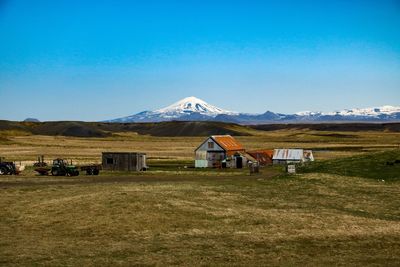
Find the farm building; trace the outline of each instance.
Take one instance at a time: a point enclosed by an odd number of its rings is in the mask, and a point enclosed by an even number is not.
[[[124,152],[102,152],[102,166],[104,170],[117,171],[142,171],[147,169],[146,160],[146,154],[142,153]]]
[[[274,150],[273,159],[273,164],[281,164],[298,163],[302,163],[311,161],[315,161],[311,150],[297,149],[276,149]]]
[[[274,150],[256,150],[252,151],[247,151],[247,153],[255,159],[261,166],[272,165],[273,162],[272,157],[273,159]]]
[[[241,168],[247,164],[247,160],[244,156],[245,150],[241,144],[230,135],[218,135],[207,138],[195,151],[195,168],[218,168],[222,167]]]

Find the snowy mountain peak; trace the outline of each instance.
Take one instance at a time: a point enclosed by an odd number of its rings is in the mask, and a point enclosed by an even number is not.
[[[316,116],[321,115],[321,112],[307,111],[303,111],[295,113],[295,115],[302,116]]]
[[[328,115],[332,115],[351,116],[368,116],[373,117],[381,115],[389,115],[400,112],[400,107],[386,105],[381,107],[363,108],[345,109],[345,110],[327,113],[324,114]]]
[[[227,111],[219,108],[215,106],[211,105],[200,99],[193,96],[187,97],[171,105],[161,109],[154,111],[154,113],[163,114],[167,117],[178,117],[183,114],[200,113],[198,114],[214,117],[221,114],[236,114],[235,112]]]
[[[386,105],[381,107],[363,108],[345,109],[340,111],[328,112],[321,112],[307,111],[297,112],[296,115],[301,116],[305,116],[309,117],[314,116],[356,116],[371,117],[375,117],[385,115],[391,115],[400,112],[400,107],[390,106]]]
[[[238,113],[225,110],[209,104],[198,98],[191,96],[183,99],[167,107],[153,111],[145,111],[126,117],[110,120],[107,122],[117,122],[121,123],[136,122],[147,122],[178,121],[219,121],[246,124],[252,124],[284,122],[324,122],[341,121],[364,122],[372,121],[377,122],[387,122],[400,121],[400,106],[386,106],[367,108],[363,108],[347,109],[339,111],[329,112],[322,112],[304,111],[293,114],[285,114],[269,112],[262,114],[258,114]]]

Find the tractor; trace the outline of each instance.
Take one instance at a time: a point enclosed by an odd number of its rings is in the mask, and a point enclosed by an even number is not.
[[[16,166],[14,162],[5,162],[1,161],[0,164],[0,175],[15,175],[19,173]]]
[[[79,171],[76,166],[72,165],[72,160],[70,165],[69,162],[63,159],[58,158],[54,160],[53,159],[53,164],[51,168],[51,174],[54,176],[77,176],[79,175]]]
[[[13,162],[8,162],[3,160],[5,159],[0,157],[0,175],[17,175],[25,168],[21,166],[15,166],[17,165]]]

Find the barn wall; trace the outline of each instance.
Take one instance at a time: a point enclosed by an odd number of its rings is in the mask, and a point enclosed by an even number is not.
[[[195,167],[198,168],[211,168],[217,166],[221,164],[221,162],[225,157],[224,149],[217,144],[212,138],[208,138],[207,140],[203,142],[199,148],[195,151]],[[213,148],[209,148],[209,142],[213,143]]]
[[[298,164],[302,162],[303,161],[297,160],[278,160],[274,159],[273,162],[274,165],[279,165],[294,164]]]
[[[219,146],[212,138],[208,138],[196,151],[224,151],[224,149]],[[214,144],[214,148],[210,149],[208,147],[208,143],[211,142]]]
[[[206,160],[197,160],[196,158],[195,163],[195,168],[207,168],[208,166],[208,161]]]
[[[146,158],[145,154],[139,153],[103,153],[102,156],[102,165],[104,170],[117,171],[139,171],[146,167]],[[107,164],[107,159],[112,159],[112,164]]]
[[[222,161],[223,160],[224,160],[226,156],[225,152],[221,151],[216,151],[218,152],[212,151],[214,152],[209,151],[211,152],[207,152],[207,157],[208,167],[221,167]]]

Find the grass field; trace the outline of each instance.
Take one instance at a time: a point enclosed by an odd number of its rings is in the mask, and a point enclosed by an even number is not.
[[[198,137],[151,137],[126,133],[104,138],[85,138],[4,134],[0,140],[0,155],[13,160],[33,161],[37,155],[44,154],[49,159],[58,156],[72,158],[79,163],[99,161],[101,151],[144,151],[150,156],[151,172],[136,174],[103,172],[99,177],[37,177],[30,169],[21,176],[0,176],[0,266],[74,266],[189,265],[246,266],[275,265],[293,266],[300,265],[351,265],[400,266],[400,180],[399,165],[388,166],[385,162],[400,159],[398,147],[400,135],[396,133],[374,132],[330,132],[282,130],[238,138],[246,148],[304,147],[316,150],[316,162],[303,169],[301,174],[291,176],[283,175],[280,167],[262,169],[261,174],[250,176],[246,170],[210,170],[200,171],[182,166],[192,164],[193,150],[203,139]]]
[[[140,135],[133,133],[121,133],[115,134],[111,137],[101,138],[88,138],[18,134],[14,132],[0,131],[0,155],[11,160],[24,161],[35,161],[38,155],[45,155],[48,160],[57,157],[70,158],[78,163],[99,162],[103,151],[139,151],[146,152],[149,158],[156,161],[172,161],[180,160],[193,161],[195,149],[206,137],[157,137]],[[237,138],[243,145],[247,149],[300,148],[313,149],[316,157],[320,160],[356,155],[371,151],[380,151],[400,147],[400,132],[328,132],[301,130],[283,130],[267,132],[253,130],[252,136],[242,136]]]

